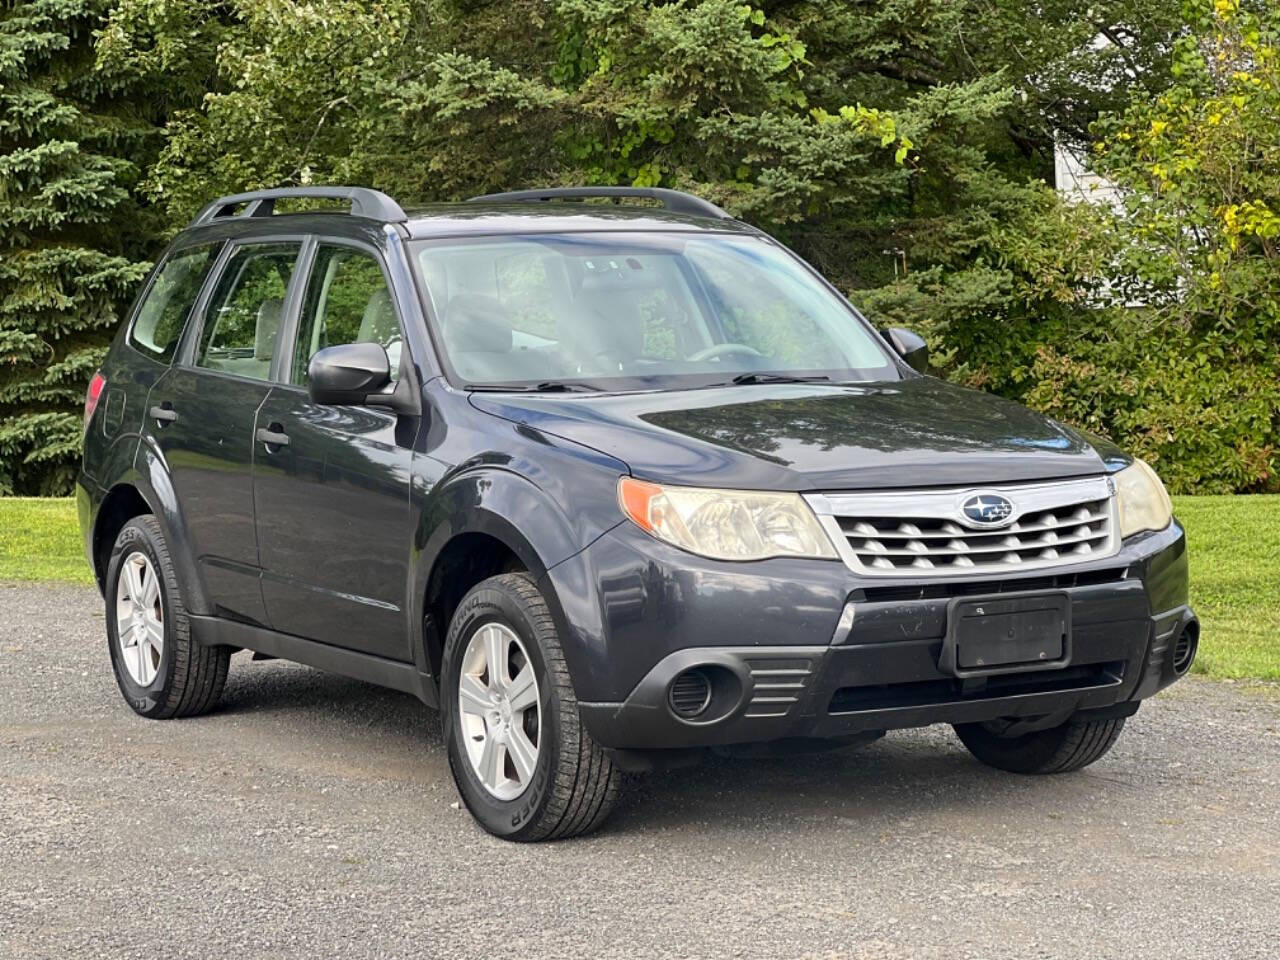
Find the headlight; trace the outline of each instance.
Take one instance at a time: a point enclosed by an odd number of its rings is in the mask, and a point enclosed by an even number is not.
[[[1154,471],[1143,461],[1135,459],[1131,465],[1116,473],[1114,478],[1119,510],[1120,534],[1123,538],[1142,531],[1164,529],[1172,521],[1172,507],[1170,499],[1162,483]]]
[[[837,558],[835,549],[807,503],[797,494],[664,486],[623,476],[618,483],[619,500],[625,514],[648,533],[683,549],[712,558],[739,561],[781,556]]]

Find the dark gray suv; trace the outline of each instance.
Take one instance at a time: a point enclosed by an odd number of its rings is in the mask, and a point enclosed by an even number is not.
[[[746,755],[857,744],[902,727],[948,722],[980,761],[1023,774],[1074,771],[1105,754],[1141,701],[1186,672],[1195,656],[1199,625],[1188,606],[1185,540],[1156,474],[1115,447],[1011,403],[924,376],[925,343],[905,330],[876,331],[818,274],[774,240],[694,196],[658,189],[584,188],[516,192],[408,212],[372,189],[289,188],[221,198],[207,206],[162,256],[89,390],[78,503],[86,550],[106,599],[109,652],[119,687],[134,711],[151,718],[193,716],[216,705],[233,651],[245,648],[409,692],[440,711],[452,770],[465,803],[486,830],[517,841],[570,836],[597,827],[614,804],[620,773],[683,765],[713,748]],[[278,202],[349,202],[350,208],[280,214]]]

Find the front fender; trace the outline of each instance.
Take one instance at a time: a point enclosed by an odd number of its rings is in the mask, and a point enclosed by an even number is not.
[[[457,536],[474,533],[490,536],[510,549],[539,584],[561,638],[571,676],[580,677],[581,658],[560,599],[547,572],[577,554],[608,530],[584,521],[584,510],[571,514],[568,505],[519,474],[500,467],[485,465],[451,472],[430,490],[415,491],[421,507],[415,539],[414,594],[417,603],[415,634],[424,629],[428,584],[440,555]],[[414,650],[422,650],[433,638],[415,637]],[[440,636],[433,642],[440,642],[448,624],[437,624]]]
[[[582,549],[585,545],[561,506],[528,480],[508,470],[487,467],[465,471],[445,478],[432,490],[428,502],[423,503],[415,537],[416,567],[419,588],[425,588],[430,571],[440,553],[451,539],[463,533],[484,533],[502,541],[515,553],[530,572],[539,577],[550,567]]]

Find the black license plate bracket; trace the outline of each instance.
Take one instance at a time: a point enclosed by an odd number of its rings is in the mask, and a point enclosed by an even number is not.
[[[1071,608],[1069,596],[1063,590],[1015,596],[1003,595],[952,598],[948,605],[947,628],[939,663],[941,671],[958,677],[967,677],[1062,668],[1071,661]]]

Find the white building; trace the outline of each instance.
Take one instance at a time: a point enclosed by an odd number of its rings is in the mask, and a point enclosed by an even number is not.
[[[1121,205],[1119,189],[1107,179],[1089,170],[1084,158],[1078,150],[1058,142],[1055,146],[1055,187],[1067,200],[1075,202],[1108,203],[1118,209]]]

